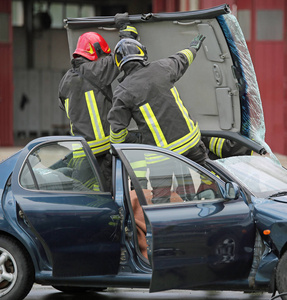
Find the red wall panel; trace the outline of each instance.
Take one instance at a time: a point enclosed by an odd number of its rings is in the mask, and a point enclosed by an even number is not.
[[[285,126],[284,122],[285,112],[285,108],[287,100],[284,94],[284,81],[286,65],[286,61],[284,58],[284,48],[286,45],[286,33],[281,40],[258,40],[257,35],[258,28],[257,15],[258,11],[262,11],[281,10],[286,20],[286,12],[284,6],[284,0],[253,0],[253,9],[252,18],[253,36],[252,40],[251,53],[257,76],[262,101],[265,120],[266,132],[266,141],[274,152],[283,154],[287,154],[285,134]],[[286,24],[284,20],[282,26],[286,32]]]
[[[204,9],[213,7],[221,5],[226,3],[227,4],[229,5],[232,10],[233,3],[234,4],[236,4],[237,0],[227,0],[223,1],[219,0],[199,0],[199,7],[200,9]]]
[[[0,146],[12,146],[14,142],[13,139],[13,78],[12,71],[13,67],[12,58],[12,36],[11,13],[11,0],[0,0],[0,11],[3,16],[8,16],[9,21],[8,36],[8,40],[0,40],[0,54],[1,58],[0,79],[0,129],[1,127],[0,136]]]
[[[163,12],[172,12],[179,11],[179,0],[153,0],[153,7],[152,9],[154,13]]]

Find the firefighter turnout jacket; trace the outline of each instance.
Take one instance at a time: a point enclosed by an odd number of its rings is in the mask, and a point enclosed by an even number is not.
[[[121,143],[126,142],[129,135],[127,128],[132,118],[134,119],[142,136],[142,143],[147,144],[154,145],[171,150],[183,155],[189,150],[201,142],[201,135],[198,124],[189,114],[174,84],[182,77],[195,57],[196,52],[192,47],[181,51],[167,58],[144,64],[134,61],[126,63],[123,67],[125,73],[125,77],[115,90],[113,100],[113,105],[108,115],[108,119],[111,125],[111,131],[110,133],[111,143]]]
[[[224,158],[232,156],[248,155],[252,155],[253,151],[250,149],[242,145],[238,142],[223,138],[217,137],[202,137],[202,140],[209,151],[208,155],[210,159],[215,159]]]
[[[110,149],[110,135],[109,137],[110,127],[107,118],[108,112],[111,108],[112,91],[111,84],[120,72],[114,63],[113,53],[109,55],[102,57],[95,61],[91,61],[83,57],[78,57],[72,60],[73,68],[69,69],[62,79],[59,86],[59,93],[60,107],[66,111],[67,116],[70,120],[70,131],[71,135],[79,135],[84,137],[87,141],[92,151],[96,155],[102,155]],[[97,85],[92,84],[93,82]]]

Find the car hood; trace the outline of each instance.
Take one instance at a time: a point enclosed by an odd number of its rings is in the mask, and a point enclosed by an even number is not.
[[[150,13],[142,15],[129,15],[130,22],[138,29],[141,43],[147,47],[149,61],[167,57],[189,46],[192,39],[199,33],[203,34],[206,38],[195,60],[186,73],[176,84],[182,99],[191,115],[198,121],[203,135],[224,137],[239,141],[259,153],[263,153],[270,150],[264,140],[265,134],[265,127],[262,106],[255,73],[242,31],[239,24],[227,5],[222,5],[209,9],[185,12],[163,13]],[[71,58],[76,46],[77,40],[82,33],[89,31],[95,31],[102,35],[107,41],[110,47],[114,48],[119,39],[118,31],[115,27],[113,15],[105,17],[65,19]],[[117,80],[113,86],[118,85]]]
[[[287,203],[287,196],[283,196],[279,197],[272,197],[269,199],[276,201],[274,202]]]

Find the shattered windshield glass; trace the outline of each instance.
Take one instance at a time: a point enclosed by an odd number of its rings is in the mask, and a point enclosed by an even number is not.
[[[226,15],[222,15],[217,18],[228,42],[234,63],[233,73],[237,80],[237,84],[240,95],[242,113],[241,134],[256,142],[264,147],[274,161],[278,161],[265,141],[265,126],[264,117],[261,99],[255,72],[253,65],[246,43],[245,39],[239,24],[235,16],[231,14]]]
[[[287,170],[281,166],[274,163],[271,159],[267,157],[253,156],[242,156],[238,157],[232,157],[224,159],[217,160],[218,163],[227,170],[235,177],[240,181],[242,185],[246,187],[251,193],[258,197],[267,197],[275,194],[279,192],[287,191]]]

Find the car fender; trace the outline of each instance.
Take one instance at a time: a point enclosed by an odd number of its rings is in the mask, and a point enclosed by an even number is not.
[[[257,199],[253,198],[252,200],[254,207],[254,217],[258,230],[262,237],[270,246],[271,242],[276,248],[281,256],[286,248],[287,242],[287,221],[286,216],[287,208],[286,203],[273,201],[268,199]]]
[[[0,218],[1,234],[6,235],[12,236],[16,240],[24,247],[29,254],[34,266],[35,273],[38,273],[43,267],[47,270],[50,269],[48,265],[45,266],[40,266],[39,262],[47,261],[38,250],[40,248],[36,245],[34,240],[30,237],[28,233],[23,230],[18,221],[17,212],[20,209],[17,209],[16,203],[11,192],[8,187],[8,191],[3,192],[2,203],[2,209],[3,209],[0,213]]]

